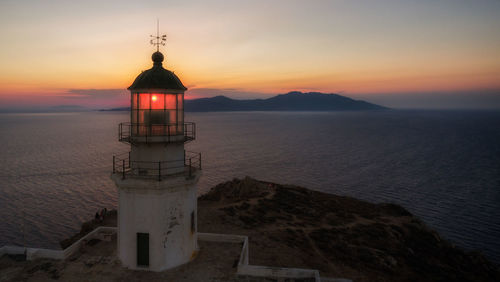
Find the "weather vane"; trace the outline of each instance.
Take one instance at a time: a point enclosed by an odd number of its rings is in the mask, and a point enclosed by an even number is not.
[[[151,38],[150,42],[152,45],[156,45],[157,49],[157,51],[159,51],[159,47],[160,45],[165,46],[165,44],[167,36],[165,35],[159,35],[159,19],[157,19],[157,34],[156,36],[150,35]]]

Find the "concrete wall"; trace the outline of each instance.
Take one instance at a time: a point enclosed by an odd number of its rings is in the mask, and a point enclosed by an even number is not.
[[[184,147],[183,143],[173,143],[169,144],[161,143],[140,143],[131,147],[130,155],[132,170],[139,166],[142,168],[148,168],[152,170],[151,173],[156,175],[158,168],[158,162],[162,162],[162,175],[179,173],[184,171]],[[155,162],[153,163],[148,163],[149,162]]]
[[[196,225],[197,207],[197,196],[195,183],[191,185],[187,184],[161,189],[119,189],[118,230],[118,254],[123,266],[132,269],[145,269],[155,271],[160,271],[171,268],[190,261],[196,255],[197,247]],[[137,233],[149,233],[149,267],[137,267]]]
[[[80,249],[83,244],[90,240],[94,238],[102,239],[102,233],[111,234],[116,233],[117,228],[113,227],[104,227],[102,226],[97,228],[67,248],[63,250],[57,250],[37,248],[28,248],[17,246],[4,246],[0,248],[0,255],[7,254],[17,255],[22,254],[26,254],[26,260],[34,260],[38,258],[42,258],[55,259],[59,260],[68,258],[70,256]]]
[[[248,238],[247,236],[227,234],[202,233],[198,233],[198,240],[202,241],[221,242],[242,243],[242,249],[238,263],[237,274],[241,276],[245,276],[264,277],[277,279],[290,278],[311,278],[318,282],[321,280],[318,270],[312,269],[286,268],[265,266],[249,265],[249,249]],[[345,280],[346,282],[351,280]]]

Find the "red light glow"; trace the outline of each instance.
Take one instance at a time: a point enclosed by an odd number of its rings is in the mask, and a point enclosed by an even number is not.
[[[154,94],[151,98],[154,103],[157,99],[157,96],[155,95]]]

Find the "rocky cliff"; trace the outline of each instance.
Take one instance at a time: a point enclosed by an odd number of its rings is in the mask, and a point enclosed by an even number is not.
[[[500,273],[498,267],[487,260],[483,255],[473,252],[466,252],[440,237],[438,233],[428,228],[425,224],[402,207],[392,204],[374,204],[351,198],[322,193],[295,186],[282,185],[247,178],[219,184],[208,193],[199,198],[199,231],[248,235],[250,240],[250,264],[319,269],[322,277],[343,277],[359,281],[500,281]]]

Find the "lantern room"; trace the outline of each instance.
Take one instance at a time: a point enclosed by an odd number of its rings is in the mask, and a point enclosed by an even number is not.
[[[163,68],[162,64],[164,57],[162,53],[158,51],[152,54],[153,66],[151,69],[144,71],[139,75],[128,89],[131,91],[131,114],[130,123],[122,124],[120,128],[120,140],[128,142],[136,141],[145,139],[149,142],[155,142],[155,140],[160,142],[187,141],[194,139],[194,124],[188,123],[184,123],[184,93],[187,89],[173,72]],[[179,136],[185,136],[180,139]]]
[[[133,134],[139,136],[144,136],[148,135],[152,136],[173,135],[183,134],[183,93],[153,93],[137,92],[131,94],[131,121]]]

